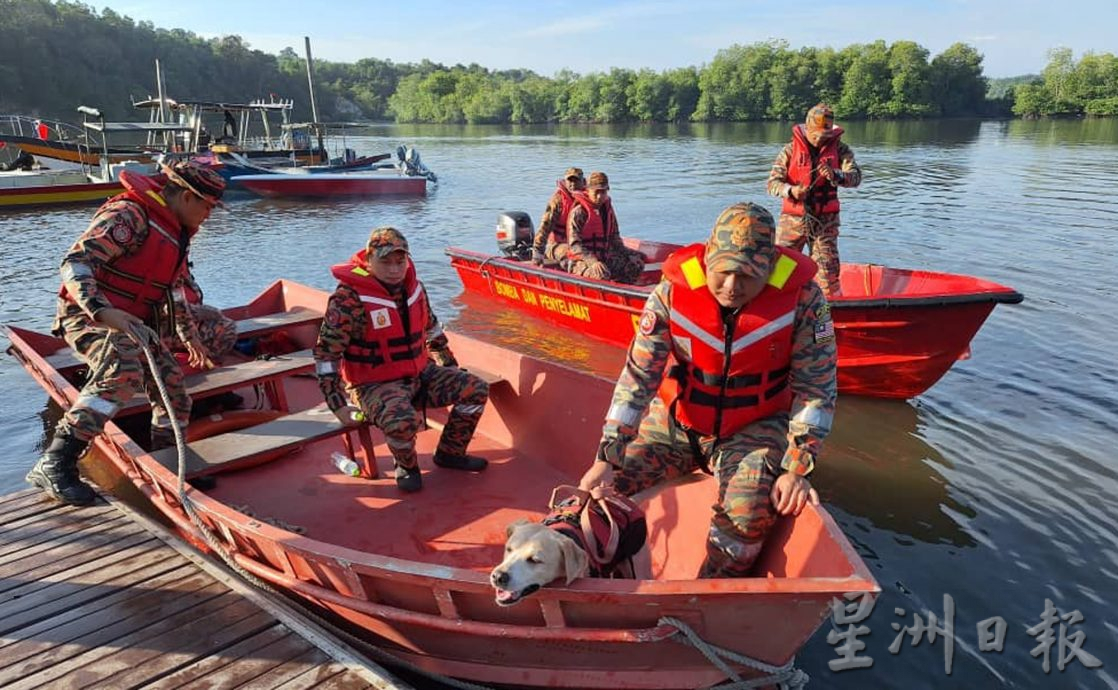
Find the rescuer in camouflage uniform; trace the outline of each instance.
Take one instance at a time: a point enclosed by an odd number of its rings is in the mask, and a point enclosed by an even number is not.
[[[79,478],[77,463],[89,443],[132,395],[146,391],[152,403],[151,445],[154,450],[173,444],[170,414],[184,427],[188,422],[192,403],[184,388],[182,371],[164,341],[190,332],[190,313],[175,307],[169,293],[184,274],[189,241],[222,197],[225,184],[221,177],[209,169],[185,161],[163,168],[162,176],[154,178],[128,173],[121,176],[126,192],[110,199],[97,210],[90,224],[61,260],[62,282],[52,332],[63,338],[90,371],[77,399],[56,426],[52,442],[26,479],[67,504],[84,505],[94,501],[95,492]],[[173,410],[165,410],[138,340],[148,341],[157,362],[156,375],[166,383]],[[190,364],[200,367],[213,366],[207,348],[196,338],[185,341]],[[143,326],[151,327],[160,337],[150,342]]]
[[[542,265],[547,261],[560,262],[555,256],[556,247],[561,245],[564,258],[566,254],[566,236],[569,214],[574,204],[573,194],[585,190],[586,182],[582,169],[575,167],[567,168],[562,180],[557,183],[557,188],[549,200],[533,240],[532,251],[532,261],[537,265]],[[555,238],[564,238],[560,243]]]
[[[807,244],[810,255],[820,267],[816,279],[828,297],[841,295],[838,243],[839,229],[839,210],[838,187],[854,188],[860,186],[862,175],[850,147],[841,141],[842,128],[834,126],[834,114],[828,105],[820,103],[809,110],[805,124],[793,127],[793,141],[784,146],[774,161],[768,180],[768,194],[785,199],[778,224],[777,245],[800,250]]]
[[[742,203],[729,207],[719,217],[707,242],[678,250],[665,264],[665,277],[649,296],[613,395],[596,459],[580,483],[586,489],[612,483],[618,492],[631,495],[660,482],[701,469],[715,474],[720,484],[700,577],[741,577],[748,573],[777,515],[797,515],[807,502],[818,504],[818,496],[808,480],[821,444],[831,426],[836,394],[834,330],[826,300],[812,278],[816,267],[806,256],[773,246],[773,216],[759,205]],[[714,422],[705,432],[681,422],[685,418],[697,425]],[[732,352],[730,364],[724,364],[726,351]]]
[[[408,242],[396,228],[384,227],[372,231],[365,250],[331,270],[340,283],[329,299],[314,354],[319,385],[329,407],[345,425],[360,419],[358,412],[383,431],[395,463],[395,476],[398,487],[405,492],[418,491],[422,486],[415,441],[427,406],[453,405],[433,458],[436,466],[477,472],[486,469],[486,459],[465,454],[488,398],[488,386],[482,379],[459,368],[408,254]]]
[[[555,260],[569,259],[568,271],[577,275],[629,284],[634,284],[644,269],[644,255],[640,252],[626,247],[619,233],[619,227],[609,195],[609,180],[604,172],[592,172],[589,178],[586,191],[575,195],[576,203],[571,209],[567,224],[567,247],[557,246],[553,251]],[[598,228],[595,239],[588,238],[590,227]]]

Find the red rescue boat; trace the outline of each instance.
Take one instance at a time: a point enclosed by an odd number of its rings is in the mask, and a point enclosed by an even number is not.
[[[322,405],[310,355],[327,294],[290,282],[276,282],[246,307],[227,310],[245,340],[281,330],[290,352],[255,361],[236,353],[216,369],[187,376],[188,390],[196,401],[234,389],[248,397],[259,384],[281,417],[191,442],[186,476],[218,475],[215,488],[185,491],[205,527],[244,569],[350,622],[378,649],[428,672],[483,682],[518,686],[584,688],[687,688],[711,686],[733,675],[755,679],[759,672],[732,660],[721,670],[684,637],[685,627],[711,645],[776,666],[788,664],[829,613],[832,599],[851,592],[875,596],[879,589],[865,565],[824,508],[807,507],[798,518],[780,520],[749,579],[696,580],[716,486],[706,475],[664,488],[646,502],[655,578],[647,581],[581,579],[566,587],[556,583],[507,608],[497,605],[486,574],[501,559],[507,524],[519,518],[540,519],[553,486],[575,482],[595,449],[613,381],[451,333],[457,360],[490,381],[490,400],[470,450],[490,460],[488,471],[474,475],[435,468],[430,460],[446,410],[428,410],[432,428],[420,432],[418,443],[425,488],[417,494],[402,495],[386,472],[392,466],[384,443],[372,443],[367,429],[346,431]],[[150,499],[191,542],[204,548],[201,529],[184,514],[177,490],[175,449],[150,453],[143,445],[150,416],[145,403],[135,400],[98,438],[82,469],[111,468]],[[59,405],[76,399],[82,368],[60,339],[25,329],[8,327],[13,353]],[[335,450],[356,456],[367,477],[339,474],[329,459]]]
[[[1018,304],[1024,297],[1012,288],[970,276],[860,264],[843,263],[841,273],[842,296],[830,299],[838,348],[838,382],[840,393],[902,399],[917,396],[938,381],[957,360],[969,358],[969,343],[997,303]],[[659,280],[662,262],[681,245],[625,238],[626,245],[644,252],[647,267],[636,286],[574,276],[554,267],[539,267],[516,257],[480,253],[451,247],[446,250],[466,290],[490,296],[564,327],[627,348],[648,295]]]

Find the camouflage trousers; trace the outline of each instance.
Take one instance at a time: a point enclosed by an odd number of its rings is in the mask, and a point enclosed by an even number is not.
[[[170,414],[174,415],[181,428],[185,429],[190,420],[191,400],[185,389],[183,373],[175,358],[161,341],[150,346],[157,364],[156,374],[165,382],[173,410],[166,410],[147,364],[147,359],[137,342],[122,332],[99,326],[83,316],[73,316],[62,320],[63,337],[77,355],[89,368],[89,376],[76,401],[64,415],[55,429],[55,435],[69,436],[88,442],[98,435],[123,405],[135,395],[142,392],[147,394],[152,404],[151,437],[153,448],[165,447],[174,443]]]
[[[237,339],[236,322],[223,314],[219,309],[205,304],[190,304],[188,308],[197,328],[201,342],[211,357],[216,358],[223,356],[231,351]]]
[[[422,420],[421,408],[453,405],[438,443],[437,452],[448,455],[464,455],[488,400],[488,384],[477,376],[456,367],[441,367],[430,361],[418,377],[356,386],[351,391],[351,395],[371,422],[385,434],[387,444],[397,466],[409,469],[419,466],[415,442]]]
[[[545,258],[566,267],[567,272],[580,276],[634,285],[644,270],[645,258],[640,251],[624,247],[608,249],[598,254],[600,261],[590,262],[579,260],[570,260],[569,246],[564,243],[549,244],[545,251]]]
[[[777,245],[802,251],[806,243],[811,258],[816,262],[818,269],[815,280],[827,297],[841,295],[840,274],[840,261],[838,247],[839,225],[839,214],[835,213],[799,216],[783,213],[779,219],[777,229]]]
[[[770,496],[787,443],[788,419],[786,415],[776,415],[750,424],[714,445],[714,437],[696,436],[698,446],[719,484],[717,503],[712,506],[713,512],[708,534],[707,556],[698,577],[710,578],[747,576],[776,517]],[[627,446],[622,469],[615,473],[614,484],[618,491],[630,496],[654,485],[695,471],[700,467],[687,433],[670,420],[665,404],[658,397],[650,405],[648,413],[641,423],[636,439]]]

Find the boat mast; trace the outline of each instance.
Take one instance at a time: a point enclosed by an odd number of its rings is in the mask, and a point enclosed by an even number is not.
[[[322,127],[319,117],[316,104],[313,77],[313,66],[309,36],[305,36],[305,44],[308,84],[312,111],[312,118],[317,135],[321,162],[328,162],[328,157],[325,156],[325,152]]]
[[[159,123],[166,123],[166,118],[164,94],[163,81],[159,58],[155,58],[157,93],[159,101]],[[163,139],[164,151],[172,151],[172,147],[168,137],[172,134],[164,132]],[[154,134],[148,136],[148,141],[149,147],[153,142]]]

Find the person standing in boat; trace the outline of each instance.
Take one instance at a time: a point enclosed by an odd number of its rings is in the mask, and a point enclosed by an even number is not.
[[[644,255],[640,252],[626,247],[620,235],[618,223],[609,194],[609,181],[605,172],[591,172],[586,190],[574,194],[575,204],[569,214],[567,225],[567,246],[564,251],[556,248],[555,257],[568,259],[568,272],[578,275],[629,284],[634,284],[644,269]]]
[[[91,223],[61,260],[62,281],[52,333],[63,338],[91,372],[77,399],[56,425],[52,442],[25,479],[60,501],[74,505],[90,504],[97,495],[80,479],[77,462],[92,440],[131,396],[147,391],[152,404],[151,449],[158,449],[174,444],[170,414],[184,428],[188,423],[192,404],[183,384],[182,370],[162,339],[189,333],[190,314],[171,300],[172,287],[185,275],[190,241],[222,197],[226,182],[212,170],[184,161],[162,169],[161,179],[125,172],[120,177],[126,191],[106,201],[94,215]],[[191,366],[212,366],[209,353],[198,339],[189,339],[184,342]],[[172,410],[166,410],[152,377],[162,378],[170,395]],[[146,342],[155,355],[158,371],[150,372],[138,341]],[[149,328],[161,337],[149,340]]]
[[[818,495],[809,480],[822,441],[830,430],[836,397],[836,353],[829,305],[813,278],[817,266],[806,255],[775,246],[772,214],[759,205],[741,202],[722,211],[707,242],[678,249],[664,264],[663,279],[648,298],[611,400],[596,458],[579,483],[584,489],[610,485],[627,496],[664,481],[699,470],[714,474],[719,482],[719,498],[713,512],[701,577],[739,577],[747,575],[777,515],[797,515],[807,503],[818,504]]]
[[[840,205],[837,187],[855,188],[861,184],[862,173],[849,146],[841,141],[842,127],[834,127],[834,114],[828,105],[820,103],[809,110],[804,124],[794,125],[792,141],[784,146],[774,161],[768,180],[768,194],[784,199],[778,225],[777,245],[801,251],[807,244],[809,253],[819,268],[816,280],[829,298],[841,294],[838,242]]]
[[[582,169],[575,167],[567,168],[562,180],[557,181],[556,190],[550,198],[533,241],[531,259],[534,264],[541,265],[548,261],[558,263],[567,256],[567,224],[570,212],[575,204],[575,193],[585,190],[586,182]],[[557,247],[562,256],[556,257]]]
[[[465,453],[488,399],[488,385],[482,379],[458,367],[443,330],[429,304],[423,284],[418,280],[406,238],[394,227],[373,229],[365,248],[331,270],[339,284],[330,297],[314,351],[317,379],[328,406],[343,424],[352,424],[363,417],[382,430],[394,459],[396,484],[403,492],[416,492],[423,486],[416,449],[416,438],[427,406],[453,405],[432,461],[439,467],[477,472],[487,468],[486,459]]]

